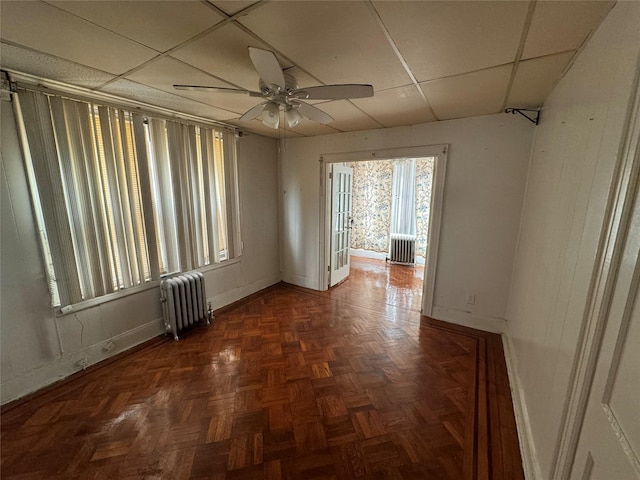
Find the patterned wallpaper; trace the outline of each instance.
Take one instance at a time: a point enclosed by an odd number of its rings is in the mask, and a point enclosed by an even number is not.
[[[351,248],[382,252],[388,252],[391,204],[392,198],[393,160],[379,160],[371,161],[353,162],[347,165],[353,168],[353,195],[352,216],[354,220],[351,239]],[[418,255],[425,256],[426,251],[429,211],[429,204],[432,183],[433,159],[418,159],[416,167],[416,219],[417,235],[416,250]]]
[[[390,218],[392,195],[393,163],[387,160],[371,161],[354,162],[348,165],[353,168],[353,186],[352,211],[353,223],[351,248],[355,248],[380,252],[388,252]]]
[[[416,253],[420,256],[426,257],[427,237],[429,224],[430,202],[432,186],[433,168],[434,158],[430,158],[417,160],[416,171],[416,228],[417,232],[416,247]]]

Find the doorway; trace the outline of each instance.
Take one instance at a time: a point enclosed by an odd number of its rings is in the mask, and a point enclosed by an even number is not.
[[[429,223],[434,157],[396,160],[379,160],[356,162],[346,164],[353,169],[351,241],[351,255],[355,256],[408,264],[423,268],[425,263]],[[390,253],[390,244],[397,235],[405,235],[411,237],[411,246],[399,253],[408,253],[407,258],[394,258]],[[413,163],[411,170],[401,168],[405,163]]]
[[[329,175],[332,169],[332,164],[384,160],[392,160],[406,158],[432,158],[433,166],[432,173],[431,190],[429,197],[428,231],[426,237],[424,281],[422,291],[422,315],[431,315],[432,311],[437,265],[437,256],[446,166],[447,145],[438,145],[382,150],[340,153],[323,155],[320,160],[321,168],[321,191],[320,260],[321,271],[320,285],[323,285],[325,290],[329,287],[331,267],[330,263],[332,252],[331,237],[333,233],[331,179]]]

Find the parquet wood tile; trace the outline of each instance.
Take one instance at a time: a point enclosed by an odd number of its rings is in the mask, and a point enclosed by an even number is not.
[[[259,479],[263,480],[312,479],[363,479],[522,480],[523,474],[503,351],[499,336],[420,317],[421,270],[354,258],[351,274],[345,282],[328,292],[315,292],[281,283],[219,312],[212,326],[193,329],[177,343],[168,338],[155,340],[132,352],[93,368],[2,409],[1,474],[3,479]]]

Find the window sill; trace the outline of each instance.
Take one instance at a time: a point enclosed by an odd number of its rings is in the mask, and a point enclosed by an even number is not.
[[[84,310],[88,309],[132,295],[135,295],[160,286],[160,281],[156,280],[138,286],[125,289],[95,298],[76,303],[65,308],[65,312],[62,312],[60,307],[56,307],[55,312],[55,317],[60,318],[77,313]],[[203,273],[219,269],[236,264],[241,262],[242,256],[222,262],[198,268],[193,270]],[[176,272],[162,277],[167,278],[179,275],[184,272]]]
[[[203,273],[210,271],[216,270],[222,268],[236,264],[241,262],[242,256],[240,256],[218,263],[195,269]]]

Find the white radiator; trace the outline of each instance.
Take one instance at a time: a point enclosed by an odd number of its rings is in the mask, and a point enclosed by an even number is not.
[[[390,236],[390,245],[389,258],[392,263],[406,264],[415,265],[415,255],[416,235],[392,234]]]
[[[181,275],[162,280],[160,285],[161,299],[166,333],[171,333],[178,342],[178,333],[204,319],[209,324],[209,312],[207,308],[205,285],[203,273],[197,272],[189,272]]]

